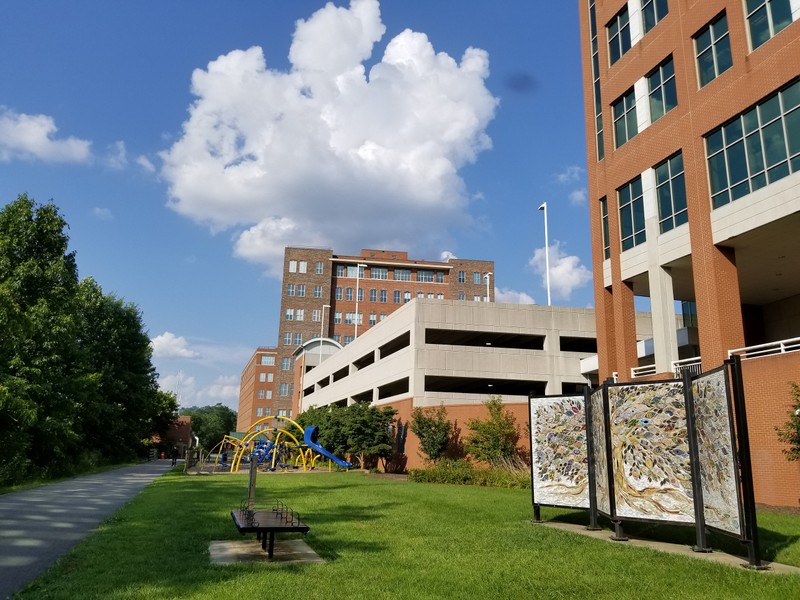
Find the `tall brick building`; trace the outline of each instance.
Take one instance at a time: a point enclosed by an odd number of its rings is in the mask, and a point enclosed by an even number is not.
[[[277,349],[273,347],[258,347],[241,373],[237,419],[237,432],[247,431],[254,422],[263,417],[271,415],[272,403],[274,399]]]
[[[800,205],[800,23],[800,0],[579,0],[594,277],[600,380],[617,373],[621,379],[672,373],[687,357],[705,370],[719,366],[733,351],[749,359],[746,367],[748,395],[770,418],[752,415],[761,436],[753,454],[754,466],[779,472],[775,487],[762,482],[761,493],[775,493],[767,503],[798,505],[800,490],[798,472],[782,458],[773,427],[786,419],[788,380],[800,381],[800,351],[786,357],[785,350],[800,349]],[[633,297],[649,297],[652,309],[653,351],[649,357],[637,353]],[[685,308],[685,322],[696,327],[696,341],[691,347],[679,342],[674,323],[677,302]],[[762,398],[766,383],[774,391],[776,376],[785,393]]]
[[[467,260],[452,258],[445,262],[409,259],[407,251],[364,250],[357,256],[335,255],[332,250],[288,247],[285,251],[282,285],[279,336],[276,358],[275,393],[272,404],[267,403],[272,415],[291,415],[294,380],[293,352],[301,343],[323,335],[344,346],[398,308],[414,298],[485,301],[488,287],[488,301],[494,301],[494,263],[490,261]]]

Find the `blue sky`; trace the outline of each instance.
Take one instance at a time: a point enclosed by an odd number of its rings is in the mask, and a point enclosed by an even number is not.
[[[497,300],[545,303],[543,201],[548,203],[552,304],[585,307],[593,305],[577,2],[454,0],[338,0],[328,5],[314,0],[141,2],[9,0],[0,23],[0,200],[5,204],[24,192],[41,203],[53,199],[67,219],[81,277],[93,276],[105,290],[139,306],[151,338],[162,387],[177,392],[184,406],[221,403],[236,408],[240,372],[256,345],[276,345],[281,285],[275,275],[284,245],[315,245],[346,255],[367,248],[408,249],[414,258],[438,259],[444,254],[495,261]]]

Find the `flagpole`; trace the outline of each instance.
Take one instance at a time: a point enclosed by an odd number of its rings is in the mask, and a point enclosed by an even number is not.
[[[544,212],[544,222],[545,244],[546,279],[547,299],[547,305],[551,307],[551,296],[550,277],[549,254],[548,226],[547,213],[547,203],[543,202],[538,209]]]

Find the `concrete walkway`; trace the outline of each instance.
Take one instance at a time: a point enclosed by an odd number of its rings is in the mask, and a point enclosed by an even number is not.
[[[155,479],[171,469],[171,460],[157,460],[142,464],[85,476],[14,493],[0,495],[0,598],[5,599],[42,573],[62,555],[66,553],[90,532]]]

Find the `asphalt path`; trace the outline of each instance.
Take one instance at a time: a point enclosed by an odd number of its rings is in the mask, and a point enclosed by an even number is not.
[[[171,460],[165,459],[80,477],[23,491],[0,495],[0,598],[7,598],[41,574],[61,556],[72,548],[89,533],[155,479],[171,469]]]

